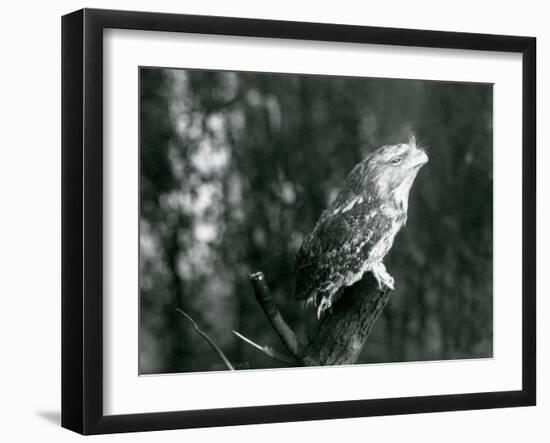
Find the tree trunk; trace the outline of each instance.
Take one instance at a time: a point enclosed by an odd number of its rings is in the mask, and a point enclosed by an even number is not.
[[[274,329],[294,360],[297,365],[310,366],[339,365],[355,363],[372,328],[389,299],[391,291],[387,289],[380,290],[371,272],[365,273],[362,279],[346,289],[334,305],[331,312],[325,312],[319,326],[317,333],[306,346],[302,344],[285,321],[274,303],[262,272],[257,272],[250,275],[256,298]],[[270,355],[270,351],[259,345],[252,343],[255,347]],[[237,334],[241,338],[251,344],[250,340]]]
[[[308,366],[338,365],[355,363],[373,326],[389,299],[391,290],[378,290],[376,281],[371,273],[366,273],[360,281],[347,288],[333,307],[332,312],[326,312],[321,321],[317,334],[306,347],[302,357],[303,365]]]

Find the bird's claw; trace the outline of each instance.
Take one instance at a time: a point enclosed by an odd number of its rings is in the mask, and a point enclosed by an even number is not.
[[[395,283],[394,279],[387,271],[383,263],[379,263],[372,268],[372,272],[377,282],[379,290],[383,290],[385,287],[393,291],[395,287]]]

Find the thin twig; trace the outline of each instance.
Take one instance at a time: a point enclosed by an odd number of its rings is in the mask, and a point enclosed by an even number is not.
[[[194,328],[199,335],[204,338],[205,341],[211,346],[221,359],[229,370],[235,370],[233,366],[223,352],[219,347],[205,332],[201,330],[193,319],[185,312],[179,308],[175,309],[191,322]]]
[[[271,324],[274,329],[283,343],[292,355],[299,361],[301,360],[301,347],[294,333],[285,321],[272,299],[264,276],[262,272],[257,272],[249,275],[252,282],[255,296]]]
[[[280,353],[274,349],[268,346],[263,346],[256,343],[238,332],[234,330],[232,332],[238,337],[255,348],[259,350],[267,355],[272,358],[286,364],[294,364],[296,363],[295,359],[286,356]]]

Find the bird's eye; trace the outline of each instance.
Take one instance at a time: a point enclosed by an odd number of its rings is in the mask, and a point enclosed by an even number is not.
[[[394,165],[399,165],[397,164],[401,163],[402,159],[399,157],[397,157],[393,159],[392,158],[391,163]]]

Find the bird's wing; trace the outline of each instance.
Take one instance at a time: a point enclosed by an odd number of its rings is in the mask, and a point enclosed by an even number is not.
[[[300,300],[313,300],[316,304],[321,297],[331,296],[344,287],[351,283],[352,277],[367,270],[365,266],[371,259],[370,254],[374,247],[385,237],[392,227],[392,219],[382,212],[377,204],[368,200],[358,200],[352,205],[349,200],[325,211],[316,227],[306,238],[296,258],[296,288],[295,297]]]

